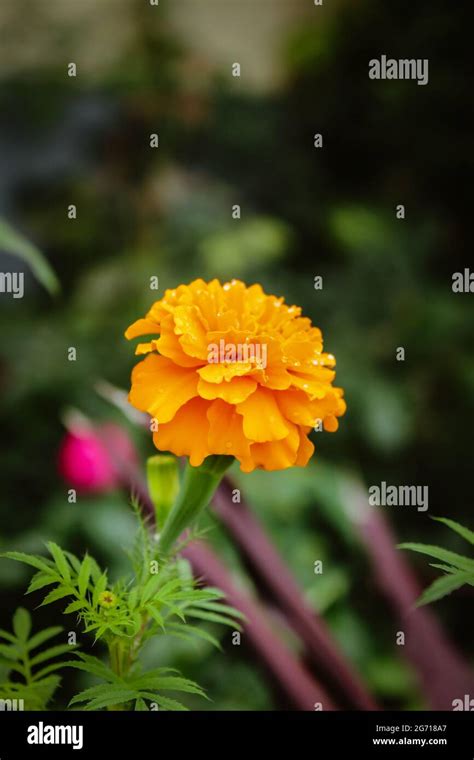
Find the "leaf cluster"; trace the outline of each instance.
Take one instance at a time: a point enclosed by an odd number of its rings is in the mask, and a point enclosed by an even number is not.
[[[418,543],[404,543],[399,545],[399,548],[411,550],[425,555],[440,561],[429,565],[444,572],[443,575],[436,579],[423,593],[417,602],[417,606],[419,606],[436,601],[465,585],[474,586],[474,558],[464,556],[437,546]],[[448,527],[467,541],[470,545],[474,545],[474,532],[454,521],[447,518],[434,518]]]
[[[44,710],[59,685],[62,678],[55,672],[65,667],[64,654],[70,655],[76,648],[74,644],[60,643],[44,648],[44,644],[59,635],[64,629],[60,626],[49,627],[31,635],[32,621],[28,611],[20,606],[13,615],[13,631],[0,630],[0,664],[5,674],[4,680],[0,679],[0,700],[24,700],[24,709],[35,710]]]
[[[187,692],[205,696],[200,686],[165,668],[142,673],[139,656],[145,643],[156,636],[169,635],[187,640],[202,639],[220,649],[220,642],[209,628],[219,624],[240,630],[241,613],[222,602],[223,594],[217,588],[201,587],[193,577],[186,562],[175,557],[165,559],[160,557],[156,540],[140,513],[138,506],[133,504],[140,527],[130,556],[131,574],[112,583],[109,579],[107,570],[101,568],[89,553],[81,559],[52,542],[47,542],[49,557],[10,551],[0,556],[26,564],[36,570],[27,590],[27,594],[42,592],[43,596],[40,607],[61,601],[64,614],[75,614],[85,633],[106,644],[109,655],[109,665],[94,657],[80,653],[77,659],[62,664],[91,673],[103,682],[74,697],[70,705],[85,704],[87,709],[115,708],[125,704],[140,710],[148,709],[147,704],[152,702],[162,709],[185,709],[179,702],[160,692]]]

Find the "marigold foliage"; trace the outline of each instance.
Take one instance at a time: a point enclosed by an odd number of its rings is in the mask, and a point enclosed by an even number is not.
[[[71,705],[81,704],[81,709],[113,709],[119,706],[139,710],[150,709],[150,703],[168,711],[187,708],[165,692],[177,693],[182,692],[205,696],[201,687],[172,670],[164,668],[143,672],[140,660],[141,650],[148,640],[156,636],[169,635],[192,641],[199,638],[220,649],[220,643],[211,628],[224,625],[240,631],[239,619],[243,617],[238,611],[222,603],[223,593],[214,588],[200,587],[193,578],[185,561],[177,558],[164,558],[159,554],[157,542],[139,511],[138,504],[133,504],[140,528],[130,558],[132,570],[129,576],[111,582],[106,571],[88,554],[81,559],[52,542],[47,543],[50,558],[11,551],[0,556],[21,562],[35,568],[36,572],[29,585],[27,593],[42,591],[44,596],[41,606],[61,601],[64,614],[75,613],[86,634],[104,642],[108,648],[109,664],[82,652],[76,653],[76,659],[51,663],[32,675],[30,666],[35,666],[52,657],[74,652],[74,647],[67,644],[57,646],[33,658],[29,664],[24,660],[30,650],[61,630],[56,628],[47,629],[25,644],[30,624],[26,610],[17,611],[14,621],[15,636],[0,630],[0,638],[7,641],[6,645],[0,644],[0,662],[7,660],[11,670],[28,677],[21,690],[29,689],[25,709],[43,708],[60,681],[46,678],[52,671],[71,666],[89,673],[101,682],[73,698]],[[19,688],[9,682],[8,686],[0,684],[0,695],[15,693]],[[45,689],[41,702],[32,698],[32,689]]]
[[[437,560],[437,563],[430,563],[432,567],[442,570],[444,574],[435,580],[423,593],[416,604],[419,606],[439,600],[465,585],[474,586],[474,558],[470,558],[437,546],[415,543],[404,543],[399,545],[399,548],[410,550],[426,555]],[[466,540],[469,544],[474,545],[474,532],[454,521],[447,518],[432,518],[442,523]]]
[[[0,664],[5,670],[5,680],[0,679],[0,700],[23,700],[25,710],[44,710],[61,682],[60,675],[51,675],[65,666],[65,659],[56,659],[66,654],[72,654],[76,647],[72,644],[57,644],[46,648],[42,646],[51,639],[57,637],[64,629],[60,626],[49,627],[31,635],[32,622],[29,612],[23,608],[18,608],[13,617],[12,631],[0,630]]]

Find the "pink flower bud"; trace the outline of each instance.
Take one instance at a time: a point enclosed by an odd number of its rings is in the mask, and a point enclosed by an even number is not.
[[[68,431],[61,444],[58,456],[58,467],[63,478],[73,487],[82,492],[91,493],[102,493],[118,487],[127,477],[132,468],[137,466],[137,455],[133,444],[126,432],[116,424],[107,423],[97,427],[90,425],[75,425]]]

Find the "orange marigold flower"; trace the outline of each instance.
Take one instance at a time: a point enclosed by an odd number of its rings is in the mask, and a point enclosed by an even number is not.
[[[335,357],[324,352],[321,331],[312,325],[309,319],[301,316],[301,307],[285,305],[283,298],[267,295],[258,283],[249,287],[237,280],[222,285],[217,279],[207,283],[199,279],[190,284],[166,291],[162,299],[153,304],[145,317],[132,324],[125,333],[126,337],[149,336],[148,342],[139,344],[135,353],[149,355],[134,367],[129,401],[138,409],[149,413],[159,424],[153,438],[156,448],[190,458],[190,465],[197,466],[210,454],[232,455],[239,460],[242,471],[249,472],[256,468],[275,470],[306,465],[314,450],[307,433],[318,423],[331,433],[338,428],[338,417],[344,414],[346,407],[342,389],[333,387]]]

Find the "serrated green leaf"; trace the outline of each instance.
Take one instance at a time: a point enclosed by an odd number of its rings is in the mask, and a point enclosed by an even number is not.
[[[141,596],[140,602],[142,605],[151,599],[158,591],[162,583],[162,579],[159,574],[151,576],[146,583],[143,589]]]
[[[129,634],[125,634],[123,630],[119,627],[121,625],[126,627],[129,626],[133,626],[133,622],[132,624],[131,621],[125,621],[127,622],[116,624],[110,624],[109,626],[109,630],[117,636],[125,636],[123,635],[129,636]]]
[[[417,602],[417,606],[421,606],[439,600],[464,585],[468,582],[473,580],[473,576],[472,573],[458,573],[443,576],[435,580],[423,593]]]
[[[93,593],[93,606],[96,607],[98,606],[98,601],[100,594],[106,590],[107,586],[107,574],[105,570],[99,578],[94,588]]]
[[[90,555],[91,576],[93,583],[96,584],[101,576],[102,575],[102,571],[95,559],[91,556]]]
[[[47,565],[47,561],[35,555],[30,555],[25,553],[13,551],[11,551],[4,553],[0,554],[0,558],[5,558],[14,560],[31,566],[44,572],[48,573],[51,569],[51,565]]]
[[[34,674],[32,678],[33,681],[39,680],[44,678],[44,677],[57,670],[62,670],[65,666],[65,661],[59,661],[50,664],[41,669]]]
[[[71,602],[66,608],[65,607],[64,614],[69,614],[80,610],[88,607],[88,606],[87,602],[80,600],[79,600]]]
[[[177,616],[184,624],[186,621],[184,611],[181,607],[173,604],[169,600],[163,603],[166,608],[165,620],[172,615]]]
[[[91,561],[90,556],[86,554],[81,565],[80,570],[78,577],[78,585],[79,591],[82,597],[84,597],[88,587],[91,571]]]
[[[173,594],[173,601],[189,601],[195,603],[202,601],[208,601],[215,600],[216,598],[213,592],[209,592],[202,590],[197,590],[195,589],[191,591],[181,591]]]
[[[207,595],[212,594],[214,600],[221,600],[225,598],[225,595],[223,591],[215,587],[210,586],[206,586],[205,588],[195,590],[200,594],[205,594]]]
[[[472,545],[474,545],[474,532],[465,527],[457,522],[447,518],[438,517],[434,517],[433,519],[444,524],[466,540],[468,542]]]
[[[45,606],[66,597],[74,594],[73,589],[62,586],[61,587],[51,590],[43,600],[40,606]]]
[[[96,633],[94,641],[96,642],[98,640],[107,633],[110,627],[107,623],[103,625],[98,627]]]
[[[140,698],[136,700],[135,705],[135,711],[149,711],[149,709],[146,704],[144,700]]]
[[[167,597],[171,595],[175,598],[175,593],[176,589],[181,588],[182,584],[181,579],[171,579],[162,586],[156,594],[155,600],[159,600],[166,601]]]
[[[161,627],[164,632],[165,629],[165,623],[164,619],[160,613],[153,607],[154,606],[150,604],[146,606],[146,610],[156,623]]]
[[[105,696],[109,694],[114,687],[111,683],[106,683],[93,686],[84,690],[72,698],[69,703],[69,706],[82,702],[86,702],[93,698],[100,696]],[[123,687],[117,687],[120,688],[123,690]]]
[[[185,612],[186,616],[228,626],[234,628],[237,630],[241,630],[240,624],[234,619],[214,612],[198,609],[190,608],[186,608]]]
[[[90,623],[84,628],[84,632],[89,633],[99,628],[101,624],[96,622],[92,623]]]
[[[231,617],[235,617],[245,621],[245,615],[241,611],[220,602],[205,601],[203,602],[199,602],[198,605],[192,605],[204,609],[214,611],[221,614],[227,614]]]
[[[474,572],[474,560],[436,546],[416,543],[402,543],[397,547],[401,549],[406,549],[430,556],[452,565],[462,570]]]
[[[451,566],[435,563],[429,563],[429,566],[434,568],[437,569],[441,570],[446,573],[456,573],[460,571],[456,568]]]
[[[26,593],[28,594],[41,589],[51,584],[60,582],[60,576],[58,575],[47,574],[41,571],[39,571],[32,579],[29,585]]]
[[[66,550],[63,550],[64,555],[66,556],[70,563],[75,573],[77,574],[80,572],[81,562],[77,556],[71,552]]]
[[[33,667],[45,661],[53,658],[58,656],[62,654],[73,652],[77,647],[77,645],[69,644],[59,644],[42,651],[36,655],[31,659],[30,664]]]
[[[50,541],[47,544],[48,549],[50,552],[61,575],[67,582],[71,582],[71,576],[70,567],[66,557],[62,549],[55,543]]]
[[[72,667],[89,673],[109,682],[116,682],[120,680],[117,675],[100,660],[93,656],[87,655],[78,651],[77,655],[80,660],[67,661],[64,666]]]
[[[174,676],[161,676],[150,678],[144,677],[142,681],[142,685],[139,687],[140,691],[146,690],[149,691],[152,689],[190,693],[196,694],[203,697],[206,697],[205,693],[201,687],[196,683],[186,678]]]
[[[173,711],[189,711],[189,708],[188,708],[178,701],[164,696],[159,694],[155,694],[152,692],[145,691],[140,693],[143,695],[141,696],[153,702],[162,707],[166,710]]]
[[[128,636],[135,636],[140,631],[142,624],[142,619],[141,615],[137,612],[133,612],[131,615],[131,630]]]
[[[136,676],[128,676],[126,682],[128,687],[138,689],[142,686],[145,679],[156,678],[171,674],[181,676],[180,672],[176,668],[170,667],[162,667],[158,668],[155,668],[143,674]]]
[[[167,633],[171,633],[174,635],[179,635],[183,638],[190,640],[194,637],[200,638],[211,644],[218,649],[223,650],[219,642],[214,636],[204,629],[199,627],[193,626],[188,623],[184,624],[174,623],[167,625],[166,629]]]
[[[121,704],[127,703],[136,699],[138,695],[135,691],[124,689],[119,690],[114,690],[114,692],[102,697],[98,697],[92,700],[86,705],[85,709],[89,711],[92,710],[96,710]]]
[[[128,603],[129,609],[133,611],[135,608],[137,604],[138,600],[138,589],[135,585],[130,591],[128,597]]]
[[[60,626],[55,626],[44,629],[33,636],[28,642],[27,647],[28,651],[31,651],[45,642],[51,638],[57,635],[63,631],[63,628]]]

